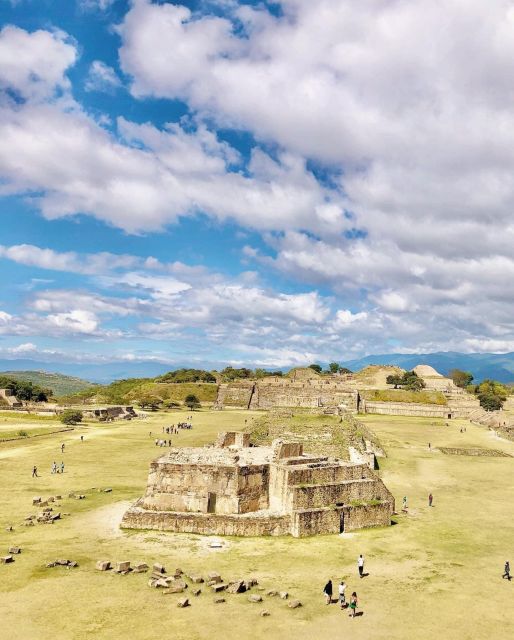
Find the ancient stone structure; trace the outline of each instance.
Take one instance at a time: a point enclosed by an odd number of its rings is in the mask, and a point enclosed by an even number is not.
[[[285,376],[272,376],[257,380],[240,380],[229,383],[223,383],[219,385],[215,408],[234,407],[240,407],[250,409],[268,409],[277,407],[332,408],[340,407],[350,411],[357,412],[358,406],[358,392],[349,386],[345,377],[336,375],[330,376],[321,376],[311,369],[294,369]]]
[[[6,405],[10,408],[21,408],[23,405],[23,403],[17,399],[12,390],[8,389],[0,389],[0,400],[4,402],[1,403]]]
[[[106,421],[122,419],[131,419],[137,417],[137,414],[132,406],[114,406],[112,407],[91,409],[83,412],[85,417],[102,421]]]
[[[382,482],[365,462],[356,464],[329,457],[305,454],[301,443],[275,440],[271,447],[251,447],[248,434],[229,432],[220,434],[214,446],[194,448],[176,448],[151,463],[146,493],[124,515],[121,526],[125,528],[153,529],[208,534],[250,536],[291,534],[296,537],[353,530],[365,527],[389,525],[394,508],[394,498]]]

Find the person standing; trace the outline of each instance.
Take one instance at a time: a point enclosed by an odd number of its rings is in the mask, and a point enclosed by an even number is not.
[[[433,499],[433,495],[430,493],[428,497],[428,501],[429,507],[432,507]]]
[[[405,496],[404,495],[402,502],[402,509],[403,511],[407,511],[408,507],[407,501],[407,497]]]
[[[358,604],[358,598],[356,592],[352,592],[351,598],[349,606],[351,611],[349,615],[351,617],[355,617]]]
[[[82,435],[80,437],[82,443],[84,440],[84,436]]]
[[[332,600],[333,589],[332,585],[332,581],[329,579],[324,588],[323,592],[325,596],[327,605],[331,604]]]
[[[358,570],[360,578],[362,578],[364,575],[364,559],[362,554],[360,554],[358,560]]]
[[[344,609],[346,606],[345,592],[346,590],[346,584],[343,579],[341,581],[338,588],[339,594],[339,601],[341,609]]]
[[[54,461],[52,465],[51,473],[53,474],[57,473],[57,465],[55,461]]]
[[[33,466],[32,475],[32,477],[38,477],[37,470],[37,466]]]
[[[509,561],[506,561],[505,564],[504,569],[504,573],[502,577],[503,579],[506,578],[507,578],[509,582],[511,580],[510,571],[510,565]]]
[[[60,466],[61,468],[61,472],[63,475],[64,471],[64,466],[65,466],[63,461],[62,461]]]
[[[62,455],[64,453],[65,445],[63,442],[61,445],[61,451]]]

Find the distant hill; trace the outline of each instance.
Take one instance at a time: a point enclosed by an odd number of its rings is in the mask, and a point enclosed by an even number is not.
[[[41,387],[51,389],[55,396],[65,395],[86,390],[95,386],[93,383],[79,378],[51,372],[43,371],[13,371],[9,370],[0,372],[0,375],[4,375],[14,379],[28,381]]]
[[[446,376],[451,369],[455,368],[471,372],[477,382],[487,378],[492,378],[504,383],[514,383],[514,353],[499,354],[483,353],[471,353],[467,354],[455,352],[441,352],[425,354],[390,354],[372,355],[341,363],[353,371],[357,371],[371,364],[394,365],[409,370],[420,364],[426,364],[432,366],[440,373]]]

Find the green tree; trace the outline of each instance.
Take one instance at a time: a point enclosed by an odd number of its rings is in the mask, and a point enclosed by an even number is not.
[[[501,409],[508,395],[508,391],[506,387],[497,381],[486,379],[479,384],[475,389],[475,393],[477,394],[481,406],[488,411],[493,411]]]
[[[474,377],[472,373],[461,370],[457,368],[450,370],[449,375],[453,381],[455,385],[461,388],[465,388],[472,383]]]
[[[388,376],[387,375],[386,382],[387,384],[394,385],[395,390],[396,389],[402,384],[403,376],[396,374],[392,374]]]
[[[395,374],[389,375],[386,379],[386,383],[393,385],[395,389],[400,387],[407,390],[412,391],[419,391],[425,387],[424,381],[413,371],[406,371],[403,375]]]
[[[333,362],[329,363],[329,371],[334,374],[339,372],[341,367],[340,366],[337,362]]]
[[[307,368],[310,368],[318,373],[322,373],[322,368],[320,365],[316,364],[312,364]]]
[[[162,399],[157,396],[150,394],[145,394],[139,397],[139,404],[141,408],[145,409],[146,408],[152,411],[157,411],[159,407],[162,403]]]
[[[67,409],[61,414],[60,419],[61,422],[66,425],[74,425],[82,422],[83,416],[82,412],[78,410],[71,409]]]
[[[198,398],[195,394],[189,394],[184,398],[184,403],[189,409],[193,410],[199,408],[201,406],[200,402]]]

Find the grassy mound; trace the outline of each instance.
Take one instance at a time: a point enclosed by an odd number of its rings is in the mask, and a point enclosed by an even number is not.
[[[380,402],[396,402],[411,403],[428,404],[447,405],[447,400],[442,392],[434,391],[410,391],[399,389],[374,389],[370,390],[364,390],[359,394],[366,400]]]
[[[382,448],[375,434],[362,423],[351,415],[340,416],[320,415],[304,413],[295,409],[294,412],[282,411],[270,412],[253,421],[247,430],[251,435],[251,442],[257,445],[269,445],[275,438],[283,438],[303,442],[306,452],[337,457],[344,459],[349,459],[348,447],[353,446],[361,451],[365,449],[365,440],[371,441],[378,448]]]

